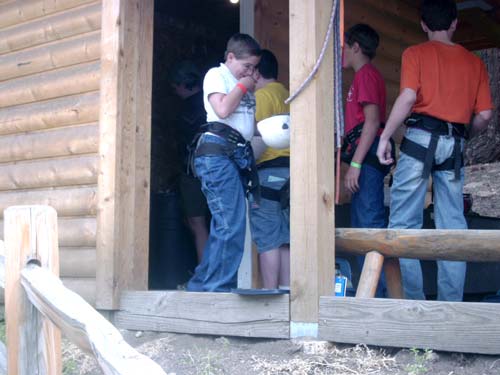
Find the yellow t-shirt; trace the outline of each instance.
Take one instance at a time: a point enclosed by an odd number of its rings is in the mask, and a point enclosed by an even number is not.
[[[274,115],[289,113],[290,109],[289,105],[283,102],[289,97],[289,92],[280,82],[272,82],[255,92],[256,104],[256,110],[255,117],[257,122]],[[275,149],[268,147],[257,161],[257,164],[283,156],[289,156],[290,152],[289,148],[285,149]]]

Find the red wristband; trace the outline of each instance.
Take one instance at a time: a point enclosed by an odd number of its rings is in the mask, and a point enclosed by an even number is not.
[[[243,84],[239,82],[235,85],[244,93],[242,94],[246,94],[248,90],[246,86]]]

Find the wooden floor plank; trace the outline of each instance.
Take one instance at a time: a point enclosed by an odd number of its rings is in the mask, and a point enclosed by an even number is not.
[[[115,325],[121,328],[140,330],[162,331],[201,334],[225,335],[249,337],[289,338],[289,295],[267,296],[242,296],[226,293],[193,293],[173,291],[127,291],[122,294],[120,309],[115,315]]]
[[[370,345],[415,348],[426,348],[436,350],[489,354],[500,354],[500,304],[400,300],[390,299],[372,299],[321,297],[320,304],[319,335],[321,339],[343,343],[362,343]]]

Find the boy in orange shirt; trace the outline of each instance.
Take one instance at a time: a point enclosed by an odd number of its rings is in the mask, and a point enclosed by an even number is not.
[[[492,115],[492,104],[486,68],[480,59],[451,40],[457,25],[457,8],[454,0],[423,0],[421,10],[421,27],[428,34],[429,41],[409,48],[402,54],[401,91],[395,103],[380,139],[377,155],[381,163],[389,165],[394,161],[390,155],[390,137],[404,121],[408,128],[401,146],[401,155],[397,165],[391,190],[391,210],[389,228],[421,228],[425,194],[429,176],[433,176],[434,210],[436,229],[468,229],[463,213],[463,147],[469,124],[472,130],[481,130],[486,126]],[[438,261],[438,300],[462,301],[466,267],[466,262]],[[424,299],[422,273],[419,260],[411,259],[400,259],[405,296],[410,299]]]

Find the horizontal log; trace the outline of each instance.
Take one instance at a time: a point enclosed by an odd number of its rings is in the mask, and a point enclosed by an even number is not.
[[[372,18],[378,18],[382,20],[389,18],[396,18],[415,25],[420,25],[420,12],[417,6],[411,5],[407,2],[399,0],[386,0],[382,1],[378,0],[361,0],[362,3],[369,6],[374,9],[374,12]]]
[[[99,30],[101,23],[101,4],[98,2],[52,15],[5,29],[0,30],[0,54],[7,53],[36,46],[58,40],[93,31]]]
[[[379,45],[377,49],[377,56],[382,56],[400,65],[401,61],[402,54],[405,49],[409,47],[409,45],[401,42],[394,39],[394,36],[391,35],[379,34],[380,40]]]
[[[319,339],[344,343],[396,347],[400,347],[500,355],[500,304],[491,303],[420,301],[377,298],[372,299],[321,297],[319,312]]]
[[[482,262],[500,262],[500,231],[494,230],[465,230],[421,229],[366,229],[336,228],[336,250],[361,255],[376,250],[386,257],[411,258],[426,260],[448,260]]]
[[[97,153],[98,149],[99,136],[97,123],[83,125],[59,128],[36,132],[11,135],[0,137],[0,163],[55,157],[78,155],[82,154]]]
[[[43,159],[41,160],[0,165],[0,191],[4,190],[31,189],[49,187],[58,187],[78,185],[92,185],[97,183],[98,165],[98,158],[96,154],[91,156],[80,156],[55,159]]]
[[[95,279],[96,275],[96,248],[60,248],[59,262],[60,262],[60,277],[81,278],[90,278]]]
[[[378,69],[382,75],[385,81],[394,82],[398,82],[399,84],[400,78],[400,72],[401,68],[400,63],[393,60],[389,59],[382,55],[377,55],[373,61],[373,63]]]
[[[0,193],[0,217],[3,217],[3,211],[10,206],[23,205],[47,205],[53,207],[57,212],[59,217],[72,216],[95,216],[97,212],[97,186],[81,186],[83,187],[59,188],[34,190],[12,191]]]
[[[31,303],[46,317],[52,321],[73,343],[86,352],[95,356],[102,369],[109,375],[130,375],[139,374],[166,375],[159,365],[152,360],[136,351],[127,344],[117,329],[79,296],[64,287],[61,280],[47,270],[29,263],[21,272],[21,282]]]
[[[9,79],[47,71],[99,59],[100,53],[100,31],[95,31],[86,34],[26,50],[3,55],[0,61],[0,81]]]
[[[99,111],[99,92],[93,92],[84,94],[65,97],[47,101],[27,104],[14,107],[4,108],[0,108],[0,135],[12,134],[53,128],[76,124],[89,123],[98,121]]]
[[[7,107],[51,99],[99,90],[100,82],[100,61],[88,63],[80,64],[51,71],[6,81],[0,83],[0,107]]]
[[[96,218],[91,217],[79,218],[60,218],[58,220],[58,238],[60,247],[91,248],[96,248]],[[3,221],[0,221],[0,239],[4,239],[4,226]]]
[[[60,248],[59,258],[60,269],[59,273],[61,277],[68,277],[72,279],[81,278],[95,278],[96,248]],[[3,241],[0,241],[0,288],[5,289],[5,254],[3,250]]]
[[[250,337],[289,338],[289,295],[269,296],[256,296],[248,298],[228,293],[189,293],[173,291],[127,291],[122,294],[120,309],[115,315],[115,325],[121,328],[139,330],[148,330],[174,332],[239,336]]]
[[[94,2],[96,0],[37,0],[33,1],[19,0],[13,0],[0,5],[0,28],[4,28],[31,20],[37,18],[79,6],[86,3]]]
[[[418,44],[426,40],[426,35],[422,30],[419,24],[414,24],[398,18],[396,17],[374,17],[374,15],[378,14],[377,9],[368,4],[357,1],[347,1],[345,4],[345,24],[346,30],[354,24],[361,22],[370,24],[379,34],[392,35],[396,41],[408,45]]]
[[[89,278],[63,278],[62,280],[65,286],[79,295],[92,306],[95,306],[96,295],[96,284],[95,279]],[[5,304],[4,293],[4,289],[0,287],[0,304]]]

